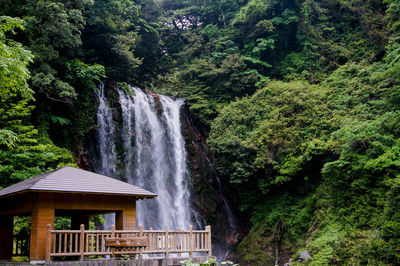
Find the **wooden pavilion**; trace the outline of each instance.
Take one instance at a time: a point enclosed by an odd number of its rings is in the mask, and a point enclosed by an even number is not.
[[[96,214],[115,213],[115,230],[134,230],[136,226],[136,203],[137,199],[153,198],[157,195],[146,190],[115,179],[98,174],[71,167],[64,167],[53,172],[46,173],[0,190],[0,260],[10,260],[13,254],[13,216],[26,215],[31,216],[30,244],[29,255],[30,261],[42,261],[46,259],[46,237],[48,233],[48,225],[53,229],[55,216],[71,216],[71,230],[79,230],[82,223],[88,230],[89,217]]]

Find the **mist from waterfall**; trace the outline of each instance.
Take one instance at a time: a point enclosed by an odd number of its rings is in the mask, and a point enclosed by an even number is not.
[[[112,177],[125,179],[131,184],[139,186],[157,194],[157,198],[150,200],[141,200],[137,202],[137,225],[141,224],[146,228],[162,229],[166,225],[173,229],[187,229],[191,225],[190,208],[190,194],[191,190],[189,174],[187,167],[185,144],[181,129],[180,110],[184,103],[184,99],[174,99],[166,96],[154,94],[147,94],[137,88],[129,87],[130,91],[118,90],[122,122],[117,135],[112,111],[107,102],[104,92],[104,86],[101,86],[99,95],[99,105],[97,114],[98,124],[98,143],[100,158],[100,164],[98,172]],[[117,155],[115,149],[117,141],[121,142],[122,151]]]

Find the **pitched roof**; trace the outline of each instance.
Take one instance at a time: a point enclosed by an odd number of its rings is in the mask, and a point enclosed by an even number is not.
[[[134,196],[145,198],[153,198],[157,196],[156,194],[136,186],[102,175],[80,169],[67,166],[52,172],[45,173],[35,177],[18,183],[0,190],[0,197],[26,191],[71,192],[107,194],[116,194]]]

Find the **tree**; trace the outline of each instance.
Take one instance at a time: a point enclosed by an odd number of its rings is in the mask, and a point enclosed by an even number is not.
[[[30,51],[24,49],[20,43],[16,42],[11,39],[7,38],[7,34],[15,34],[17,30],[23,30],[23,21],[17,18],[13,18],[5,16],[0,16],[0,96],[1,109],[5,111],[8,102],[18,96],[24,101],[33,99],[33,92],[29,87],[27,81],[29,78],[28,64],[33,61],[33,56]],[[17,134],[13,131],[2,127],[0,130],[0,144],[6,145],[8,148],[12,148],[18,140]]]
[[[28,64],[32,61],[33,57],[31,52],[23,48],[21,44],[7,37],[10,34],[16,33],[17,30],[23,30],[23,21],[17,18],[1,16],[0,21],[0,119],[0,188],[9,185],[51,169],[55,169],[65,164],[73,164],[73,157],[69,151],[55,147],[47,136],[45,132],[39,133],[30,123],[30,114],[33,106],[29,105],[30,101],[34,100],[33,96],[33,92],[28,86],[28,80],[30,76],[28,69]]]

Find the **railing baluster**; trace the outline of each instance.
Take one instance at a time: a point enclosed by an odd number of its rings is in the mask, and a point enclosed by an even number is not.
[[[201,247],[203,250],[205,247],[205,233],[201,233],[202,237],[201,235],[201,244],[202,242]]]
[[[185,241],[184,239],[185,242],[184,247],[185,250],[189,250],[188,241],[189,243],[188,238],[189,240],[189,234],[187,233],[185,233],[184,237]]]
[[[196,244],[196,234],[197,233],[193,232],[193,252],[196,251],[196,247],[197,249]]]
[[[204,248],[207,249],[208,247],[208,235],[206,232],[204,235]]]
[[[199,231],[197,234],[197,244],[198,242],[197,248],[200,249],[201,249],[201,234]]]
[[[158,233],[156,235],[157,238],[156,241],[157,244],[156,245],[157,250],[160,250],[161,249],[162,241],[161,243],[162,235]]]
[[[186,234],[186,248],[189,252],[190,250],[190,236],[191,238],[190,232]]]
[[[95,252],[99,252],[99,233],[96,233],[96,248]]]
[[[147,248],[148,252],[149,251],[153,250],[154,243],[153,234],[152,232],[148,232],[148,238],[149,244]],[[148,229],[151,231],[152,229],[153,228]]]
[[[61,245],[62,247],[61,242],[61,233],[58,233],[58,253],[61,253]]]
[[[154,250],[158,250],[159,238],[159,234],[158,233],[154,233],[155,240],[154,238],[155,241],[154,244]]]
[[[139,237],[142,237],[143,235],[143,226],[141,225],[139,225]],[[141,261],[143,253],[143,250],[140,246],[139,249],[139,258]]]
[[[63,234],[64,240],[64,250],[63,248],[65,254],[67,251],[67,234]]]
[[[194,250],[195,250],[199,249],[198,239],[199,241],[198,233],[193,234],[195,235],[195,245]]]
[[[69,233],[69,252],[72,253],[73,245],[72,237],[72,233]]]
[[[157,254],[164,254],[167,259],[171,253],[177,254],[179,258],[183,253],[187,253],[191,258],[197,252],[206,253],[209,257],[212,253],[211,236],[211,227],[207,226],[204,230],[193,230],[193,226],[189,226],[189,230],[185,231],[180,229],[169,231],[167,225],[164,230],[143,230],[143,226],[139,226],[138,230],[115,230],[115,226],[111,231],[106,231],[96,230],[90,231],[81,226],[81,230],[53,230],[49,229],[46,239],[46,261],[56,256],[80,256],[81,261],[85,256],[92,255],[106,255],[111,253],[111,255],[124,254],[131,254],[134,259],[133,254],[137,254],[136,259],[142,259],[144,254],[148,254],[149,258]],[[146,245],[141,247],[132,247],[122,246],[117,248],[106,246],[104,241],[109,238],[123,238],[121,239],[141,238],[145,241]],[[21,253],[24,245],[23,241],[17,239],[14,245],[14,252]]]
[[[205,247],[204,243],[205,244],[204,242],[205,238],[205,234],[203,233],[201,233],[201,240],[200,238],[201,242],[201,249],[204,249]]]
[[[178,250],[178,241],[179,233],[175,232],[174,235],[174,249],[175,251]]]
[[[193,227],[191,224],[189,227],[189,251],[190,249],[189,253],[190,257],[193,257]]]
[[[75,241],[75,253],[79,252],[78,251],[78,234],[76,233],[74,233]]]
[[[52,235],[53,239],[53,246],[52,253],[55,253],[56,251],[56,234],[53,233]]]
[[[174,247],[175,245],[175,250],[178,251],[179,251],[179,238],[180,234],[181,233],[177,232],[175,234],[175,243]]]
[[[111,238],[115,237],[115,225],[111,225]],[[115,258],[114,252],[115,248],[113,246],[111,249],[112,254],[112,258]]]
[[[169,236],[170,244],[170,248],[172,252],[174,249],[174,245],[175,247],[174,242],[174,235],[176,235],[172,232],[171,234],[170,232],[170,238]]]
[[[180,241],[181,233],[179,232],[177,232],[176,237],[176,250],[179,251],[180,249]]]
[[[178,256],[181,256],[181,253],[180,253],[182,249],[181,246],[181,240],[182,234],[180,233],[178,233],[177,246],[177,250],[179,251]]]
[[[85,235],[86,241],[85,239],[86,245],[85,252],[89,252],[89,233],[86,233],[85,231]]]
[[[169,252],[168,253],[169,249],[168,247],[169,245],[169,241],[168,226],[165,226],[165,258],[168,258]]]

